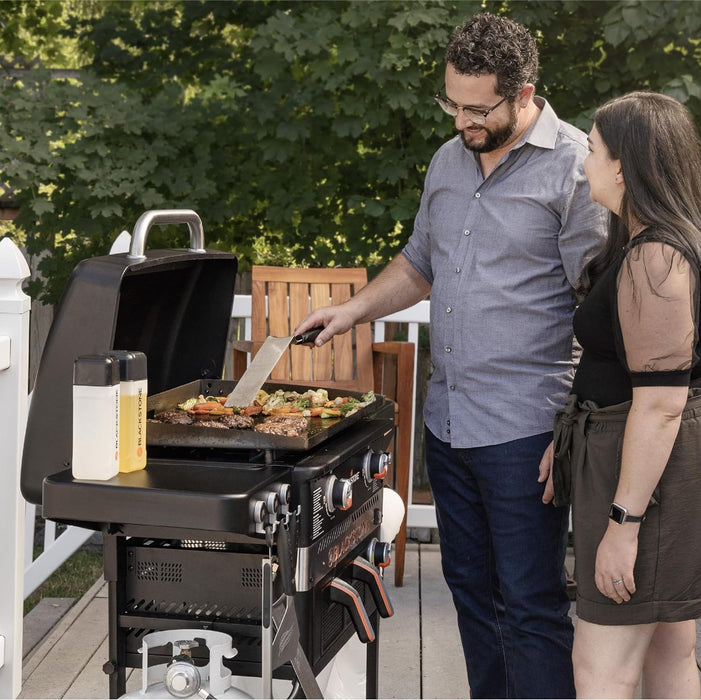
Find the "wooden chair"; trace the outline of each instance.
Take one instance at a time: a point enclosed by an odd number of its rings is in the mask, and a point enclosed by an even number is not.
[[[394,341],[372,343],[370,323],[357,324],[350,332],[337,336],[320,348],[305,346],[291,346],[271,373],[271,379],[317,387],[346,389],[365,392],[371,390],[395,401],[395,432],[393,462],[394,486],[407,507],[410,471],[411,426],[414,374],[414,343]],[[316,308],[344,302],[368,283],[365,268],[329,268],[317,269],[252,266],[252,327],[250,344],[234,343],[233,376],[238,380],[246,369],[248,351],[255,353],[268,335],[287,336],[292,334],[300,320]],[[401,528],[394,541],[395,586],[403,586],[406,536],[406,512]]]

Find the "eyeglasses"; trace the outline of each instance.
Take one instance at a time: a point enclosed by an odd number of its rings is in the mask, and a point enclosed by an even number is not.
[[[472,107],[460,106],[439,93],[434,94],[434,99],[442,109],[446,113],[455,118],[462,110],[473,123],[481,125],[485,124],[488,115],[508,99],[508,95],[504,97],[492,107],[486,110],[482,110]]]

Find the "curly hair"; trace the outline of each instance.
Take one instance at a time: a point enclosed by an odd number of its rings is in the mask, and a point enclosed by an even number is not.
[[[535,41],[527,28],[505,17],[496,16],[489,13],[480,13],[472,17],[461,26],[457,27],[451,39],[446,52],[446,60],[458,73],[466,75],[477,75],[492,74],[497,76],[497,94],[511,98],[517,95],[525,83],[536,83],[538,75],[538,53]]]

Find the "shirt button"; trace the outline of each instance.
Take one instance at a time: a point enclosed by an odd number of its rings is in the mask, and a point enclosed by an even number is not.
[[[455,270],[456,273],[460,273],[461,272],[461,268],[460,267],[456,267]]]
[[[445,346],[445,352],[450,353],[452,350],[450,346]]]
[[[450,385],[450,387],[449,387],[451,391],[453,391],[457,388],[456,387],[455,385]]]
[[[469,236],[470,234],[471,233],[469,229],[466,229],[464,232],[464,234],[465,236]]]
[[[450,424],[450,419],[448,419],[446,423],[449,427]]]
[[[478,191],[475,195],[475,198],[480,198],[481,196],[481,195]]]
[[[447,434],[450,434],[450,430],[449,428],[446,430]]]
[[[452,307],[450,306],[449,305],[446,309],[446,313],[448,313],[448,314],[452,312]]]

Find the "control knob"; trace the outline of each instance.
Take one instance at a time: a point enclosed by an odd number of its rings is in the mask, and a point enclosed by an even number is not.
[[[376,452],[370,449],[365,456],[363,466],[363,474],[365,481],[369,483],[374,479],[380,480],[385,478],[387,474],[388,468],[392,460],[391,453],[383,452]]]
[[[268,510],[265,502],[259,499],[251,500],[250,509],[251,519],[256,526],[262,523],[268,515]]]
[[[283,514],[287,512],[290,504],[292,491],[290,485],[286,483],[276,485],[279,499],[281,510]]]
[[[346,510],[350,508],[352,504],[352,483],[347,479],[340,479],[333,475],[327,479],[325,492],[328,511],[332,512],[337,508],[340,510]]]
[[[268,514],[273,515],[279,513],[281,507],[279,494],[275,491],[270,491],[265,494],[265,503]]]
[[[377,538],[373,538],[368,545],[366,557],[371,564],[382,568],[388,566],[391,560],[391,553],[392,545],[388,542],[380,542]]]

